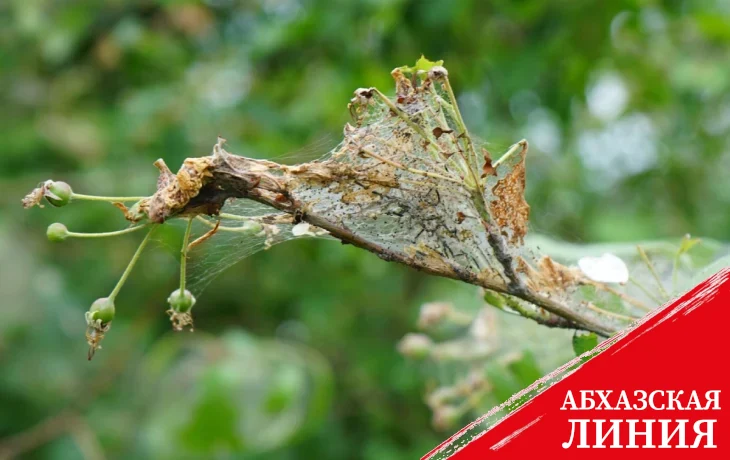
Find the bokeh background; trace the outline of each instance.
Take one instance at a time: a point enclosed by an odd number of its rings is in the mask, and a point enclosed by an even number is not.
[[[571,357],[571,332],[547,330],[522,319],[481,309],[479,294],[472,287],[429,277],[330,241],[296,240],[250,256],[213,281],[195,307],[196,333],[173,333],[164,312],[166,295],[176,287],[178,265],[172,254],[176,233],[166,234],[147,252],[117,300],[117,320],[94,361],[87,363],[83,313],[93,300],[109,293],[138,243],[139,234],[99,241],[70,240],[60,245],[46,241],[45,226],[58,220],[74,231],[109,231],[125,225],[118,211],[104,203],[76,203],[70,207],[21,210],[19,199],[42,179],[65,179],[80,193],[146,195],[155,189],[154,159],[163,158],[175,170],[185,157],[208,155],[218,134],[227,138],[229,151],[249,156],[309,161],[335,146],[348,116],[346,105],[354,89],[373,85],[392,95],[391,68],[412,63],[421,55],[445,61],[469,128],[498,152],[524,137],[530,141],[527,196],[533,210],[532,231],[572,242],[620,242],[679,237],[686,233],[721,240],[730,240],[730,3],[724,0],[511,1],[319,0],[96,1],[4,0],[0,4],[0,449],[25,458],[313,458],[394,459],[420,457],[463,424]],[[484,349],[456,343],[424,361],[424,340],[400,340],[446,310],[446,334],[483,339]],[[448,404],[449,392],[462,391],[471,384],[467,406]],[[451,301],[447,309],[419,309],[424,302]],[[463,315],[479,316],[465,333]]]

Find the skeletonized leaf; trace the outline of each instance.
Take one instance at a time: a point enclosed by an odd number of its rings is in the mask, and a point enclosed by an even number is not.
[[[525,170],[525,162],[527,147],[526,142],[517,154],[512,155],[508,159],[497,166],[495,177],[487,181],[487,184],[495,183],[491,188],[491,197],[488,196],[491,214],[503,231],[509,230],[509,239],[512,244],[522,244],[527,231],[530,209],[524,197],[526,183]]]

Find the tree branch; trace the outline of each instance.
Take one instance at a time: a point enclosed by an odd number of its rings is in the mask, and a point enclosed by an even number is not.
[[[393,101],[375,88],[357,89],[348,107],[355,123],[345,125],[343,142],[323,160],[291,166],[233,155],[224,150],[224,139],[219,138],[210,156],[187,159],[175,175],[160,159],[154,164],[160,171],[156,194],[124,209],[126,218],[135,223],[146,219],[159,225],[170,219],[206,216],[231,217],[222,210],[228,200],[251,200],[272,208],[272,215],[263,216],[246,228],[220,227],[221,231],[243,231],[257,234],[273,225],[290,231],[303,221],[346,243],[370,251],[386,261],[394,261],[429,274],[458,280],[527,302],[529,308],[518,308],[524,315],[546,325],[580,328],[607,336],[625,327],[632,318],[617,312],[602,310],[580,290],[591,282],[579,270],[561,265],[549,258],[534,256],[523,245],[531,207],[524,200],[527,141],[523,140],[512,146],[506,154],[493,163],[488,152],[471,138],[461,116],[445,68],[423,60],[415,66],[393,69],[396,91]],[[74,195],[68,184],[46,181],[22,200],[26,208],[39,204],[44,197],[58,207]],[[623,306],[636,302],[615,289],[601,290]],[[60,241],[69,235],[63,227],[48,234]],[[215,236],[220,220],[212,231],[192,242],[191,246]]]
[[[292,166],[281,165],[273,162],[232,155],[223,149],[223,139],[219,139],[211,156],[186,160],[179,173],[161,181],[161,188],[146,203],[151,221],[162,222],[170,218],[202,213],[216,215],[228,199],[250,199],[300,219],[325,230],[344,243],[353,245],[372,252],[384,260],[398,262],[429,274],[454,279],[522,299],[565,320],[557,323],[564,327],[569,324],[607,336],[620,328],[612,318],[602,318],[588,308],[566,303],[529,288],[518,272],[514,257],[503,237],[484,220],[490,245],[495,249],[496,258],[507,278],[508,283],[491,271],[476,272],[428,248],[415,245],[399,250],[377,241],[372,235],[349,228],[342,218],[347,212],[318,212],[320,206],[303,198],[306,191],[326,189],[334,185],[341,185],[346,191],[357,187],[357,183],[383,184],[382,178],[365,175],[356,167],[331,160]],[[338,203],[330,203],[322,209],[328,210]],[[392,188],[398,188],[397,184],[391,183]]]

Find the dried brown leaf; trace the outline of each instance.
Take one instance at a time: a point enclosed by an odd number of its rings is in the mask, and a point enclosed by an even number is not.
[[[168,217],[185,208],[189,201],[199,193],[206,181],[211,175],[210,169],[215,161],[213,157],[204,157],[200,158],[187,159],[176,175],[172,174],[162,160],[158,160],[155,164],[160,170],[160,175],[158,179],[158,189],[149,201],[149,207],[148,214],[151,221],[160,223],[165,221]]]
[[[492,160],[489,151],[485,149],[482,149],[483,154],[485,161],[482,170],[481,178],[485,178],[490,175],[495,177],[497,174],[496,168],[492,164]]]
[[[531,289],[540,292],[554,292],[552,293],[566,292],[574,288],[580,284],[583,278],[576,269],[561,264],[546,256],[540,259],[537,263],[537,267],[532,267],[523,258],[519,258],[517,262],[517,271],[527,275],[528,285]]]
[[[500,228],[511,230],[510,240],[511,244],[522,244],[527,231],[530,207],[524,199],[525,185],[525,158],[528,144],[524,143],[511,170],[493,186],[492,191],[494,199],[490,201],[490,211]]]

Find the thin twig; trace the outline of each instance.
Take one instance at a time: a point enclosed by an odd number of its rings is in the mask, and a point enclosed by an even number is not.
[[[22,454],[48,442],[67,432],[77,416],[74,412],[68,411],[64,411],[54,416],[47,418],[25,431],[4,439],[0,443],[0,460],[8,460],[16,458]]]
[[[586,305],[587,308],[600,314],[603,314],[609,316],[629,322],[635,321],[638,317],[626,315],[599,308],[589,301]]]
[[[639,288],[644,294],[655,302],[658,304],[656,305],[660,305],[664,302],[661,299],[656,296],[648,289],[642,284],[638,281],[632,277],[629,277],[629,282],[630,282],[635,286]]]
[[[445,75],[443,85],[451,101],[458,129],[461,131],[457,137],[465,139],[467,150],[473,155],[473,165],[469,170],[477,186],[480,187],[479,175],[477,171],[479,167],[479,160],[470,135],[464,122],[453,90],[449,80],[448,75]]]
[[[112,202],[136,202],[150,197],[139,196],[119,197],[99,196],[80,194],[76,193],[72,193],[71,198],[73,200],[97,201]]]
[[[510,158],[513,154],[519,150],[522,151],[526,150],[527,141],[523,139],[511,146],[505,154],[495,161],[493,162],[492,166],[496,168],[500,164]]]
[[[201,244],[211,238],[218,230],[220,226],[220,220],[217,221],[214,227],[206,233],[192,242],[188,244],[187,251]]]
[[[568,321],[564,318],[539,308],[520,299],[509,295],[501,295],[507,306],[518,313],[519,315],[533,320],[538,323],[549,327],[568,328],[575,328],[575,324]]]
[[[123,273],[118,282],[111,293],[108,298],[112,301],[114,300],[125,283],[130,274],[141,255],[152,234],[157,226],[153,226],[138,247]]]
[[[122,235],[124,234],[131,233],[151,225],[152,224],[147,224],[139,225],[130,227],[122,230],[107,232],[91,233],[71,232],[67,232],[68,237],[85,238],[102,238]]]
[[[377,95],[386,105],[391,110],[400,118],[412,129],[422,137],[428,144],[428,149],[432,151],[435,155],[435,158],[439,158],[444,152],[441,151],[438,145],[433,137],[426,133],[421,126],[412,121],[408,114],[407,114],[393,103],[390,99],[377,89],[373,87],[373,93]]]
[[[76,422],[70,429],[70,433],[85,460],[103,460],[106,458],[102,447],[96,435],[90,425],[83,417],[80,416],[76,418]]]
[[[373,158],[377,160],[390,165],[396,168],[404,170],[415,174],[442,180],[448,181],[462,186],[464,185],[462,181],[447,177],[439,174],[426,171],[423,171],[408,167],[405,166],[399,163],[385,158],[367,150],[361,148],[360,153]]]
[[[640,256],[648,268],[650,272],[654,278],[662,294],[665,298],[665,300],[670,298],[669,294],[666,291],[660,278],[657,273],[653,264],[644,250],[640,245],[637,245],[637,251],[639,252]]]
[[[137,350],[133,347],[127,347],[112,355],[104,368],[100,368],[99,372],[91,380],[87,392],[82,393],[67,406],[74,409],[65,409],[55,415],[51,415],[25,431],[0,439],[0,460],[9,460],[31,451],[59,437],[74,428],[74,420],[78,421],[80,417],[79,413],[93,404],[97,397],[111,386],[118,382],[117,377],[125,370],[132,359],[136,357]],[[144,314],[133,322],[129,330],[130,335],[127,339],[132,343],[137,343],[148,330],[151,323],[156,320],[156,315],[150,310],[146,310]]]
[[[247,227],[243,226],[237,227],[233,227],[220,225],[220,220],[215,222],[215,224],[204,218],[200,216],[197,216],[194,218],[207,226],[212,229],[215,229],[217,226],[217,231],[231,232],[238,233],[258,233],[263,227],[259,228],[255,227]],[[252,222],[256,224],[261,225],[257,222],[253,221],[246,221],[248,222]]]
[[[186,275],[186,268],[189,248],[188,244],[192,228],[193,218],[188,218],[188,222],[183,239],[183,242],[181,248],[181,258],[180,281],[180,295],[183,296],[185,291]]]
[[[640,309],[647,311],[651,311],[654,309],[637,299],[627,294],[617,290],[607,284],[593,281],[591,280],[586,280],[585,283],[592,285],[598,289],[604,290],[620,298],[630,304]]]

